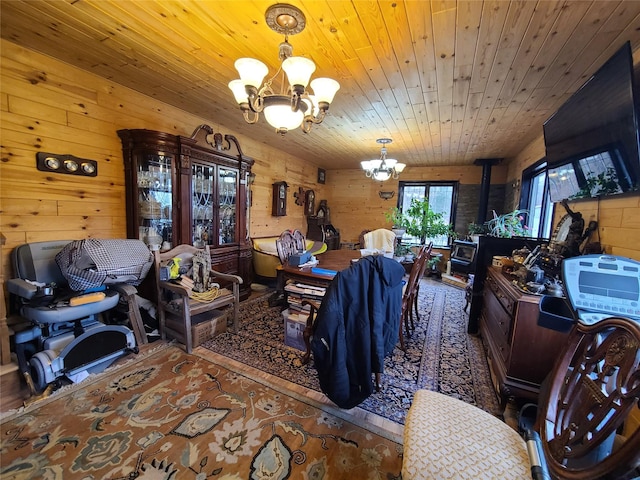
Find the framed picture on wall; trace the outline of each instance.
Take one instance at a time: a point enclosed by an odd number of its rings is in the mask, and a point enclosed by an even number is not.
[[[318,171],[318,175],[317,182],[320,184],[325,184],[326,177],[326,173],[324,169],[319,168]]]

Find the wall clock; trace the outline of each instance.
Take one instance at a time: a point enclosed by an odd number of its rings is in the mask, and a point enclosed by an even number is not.
[[[273,183],[273,191],[272,216],[286,216],[286,199],[288,184],[284,181]]]

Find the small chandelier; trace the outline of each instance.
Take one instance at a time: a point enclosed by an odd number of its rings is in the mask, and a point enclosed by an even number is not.
[[[367,178],[372,178],[377,181],[385,181],[391,178],[397,179],[406,166],[404,163],[399,163],[394,159],[386,159],[387,152],[386,145],[392,142],[392,139],[388,138],[381,138],[376,140],[376,142],[382,144],[380,159],[370,160],[361,162],[362,169],[364,170]]]
[[[293,56],[293,48],[288,41],[288,36],[299,33],[305,28],[306,22],[304,14],[296,7],[286,4],[276,4],[268,8],[265,14],[266,23],[272,30],[285,35],[285,40],[279,46],[279,57],[282,63],[278,71],[260,87],[269,68],[261,61],[251,58],[240,58],[234,64],[241,78],[231,81],[229,85],[247,123],[253,124],[258,121],[260,112],[264,112],[265,119],[279,133],[283,135],[288,131],[300,126],[306,134],[310,131],[312,124],[321,124],[340,84],[331,78],[317,78],[310,82],[314,95],[305,90],[316,67],[313,61],[306,58]],[[280,93],[275,93],[272,87],[272,81],[282,72],[282,88]]]

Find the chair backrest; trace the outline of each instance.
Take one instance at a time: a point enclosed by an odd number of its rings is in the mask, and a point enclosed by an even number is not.
[[[12,261],[16,278],[40,282],[46,284],[54,283],[59,286],[63,286],[67,284],[67,280],[63,275],[55,260],[56,255],[72,240],[54,241],[36,242],[24,244],[17,247],[12,251]]]
[[[292,231],[288,230],[283,231],[280,236],[276,241],[276,246],[281,263],[285,263],[291,255],[305,250],[306,246],[306,238],[302,232],[296,229]]]
[[[550,383],[541,396],[541,413],[537,421],[545,459],[549,470],[555,478],[585,479],[590,478],[629,478],[640,475],[640,427],[626,434],[626,438],[620,446],[613,446],[621,439],[615,435],[623,425],[629,413],[639,405],[640,393],[640,324],[634,320],[619,318],[609,318],[592,325],[586,325],[578,322],[570,334],[565,353],[557,361],[550,379]]]
[[[421,246],[419,252],[414,261],[414,263],[409,274],[409,278],[403,294],[403,314],[407,314],[406,309],[410,308],[410,303],[417,294],[419,286],[420,280],[424,276],[432,248],[432,242],[431,244]]]
[[[373,249],[382,250],[387,252],[391,252],[395,251],[396,236],[393,231],[386,229],[377,229],[364,234],[364,249]]]
[[[367,229],[361,232],[359,236],[359,241],[358,241],[360,250],[365,248],[365,238],[364,238],[367,233],[371,232],[371,230]]]

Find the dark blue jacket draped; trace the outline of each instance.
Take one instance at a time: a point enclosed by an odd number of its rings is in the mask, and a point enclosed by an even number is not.
[[[374,391],[373,373],[383,372],[384,357],[392,351],[398,340],[404,269],[397,261],[381,256],[367,256],[352,264],[348,269],[338,272],[329,286],[320,307],[314,326],[311,347],[322,391],[340,408],[352,408],[367,398]]]

